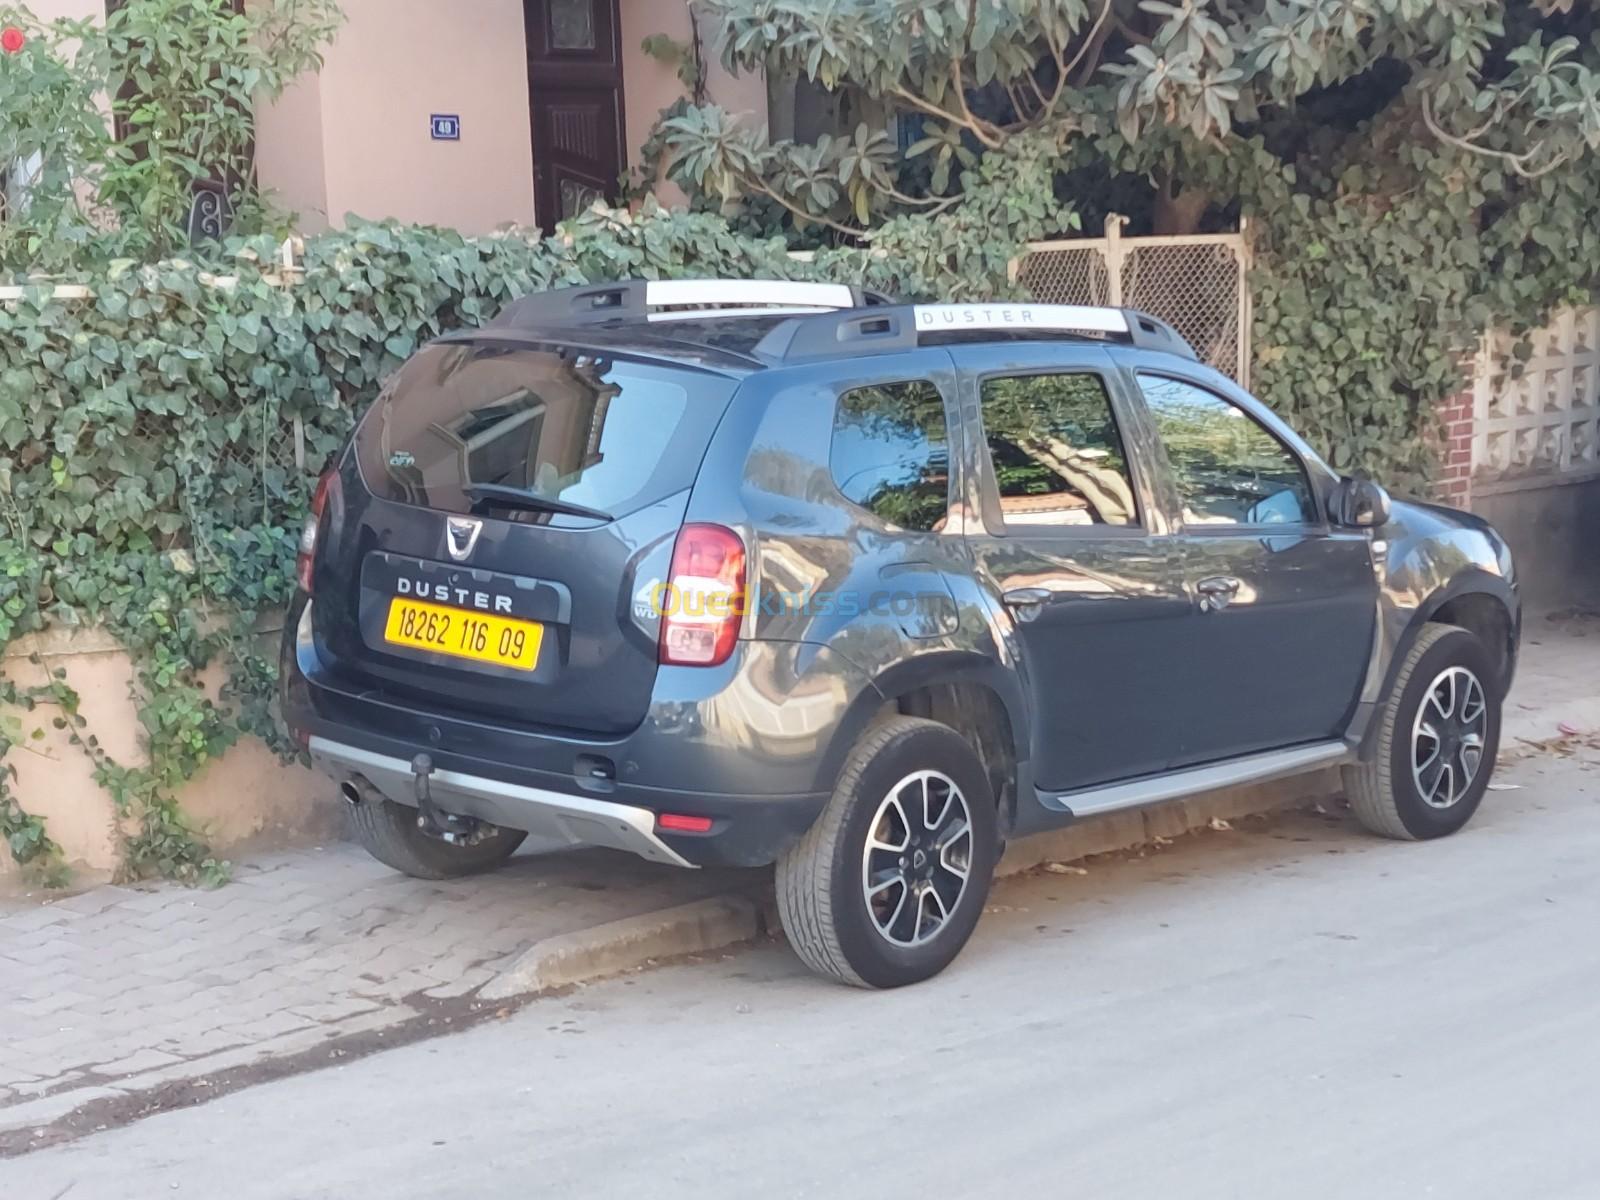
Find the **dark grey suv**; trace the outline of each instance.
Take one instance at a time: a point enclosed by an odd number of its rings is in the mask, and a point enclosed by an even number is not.
[[[1387,837],[1427,839],[1460,829],[1481,802],[1496,757],[1500,708],[1514,670],[1521,613],[1508,548],[1486,523],[1458,511],[1390,500],[1374,483],[1337,477],[1282,421],[1196,357],[1167,325],[1134,311],[1025,305],[895,306],[843,286],[682,280],[569,289],[519,300],[489,327],[446,337],[420,352],[384,390],[318,488],[283,650],[283,711],[316,763],[338,781],[369,851],[398,870],[432,879],[493,867],[521,844],[613,846],[677,866],[777,864],[779,907],[793,946],[811,967],[853,985],[890,986],[926,979],[952,960],[976,926],[1003,840],[1188,793],[1341,764],[1358,817]]]

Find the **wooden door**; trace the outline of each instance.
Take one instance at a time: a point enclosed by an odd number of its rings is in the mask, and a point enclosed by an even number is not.
[[[577,214],[598,199],[615,200],[619,191],[619,177],[625,166],[622,71],[620,54],[618,0],[524,0],[529,75],[536,213],[542,229],[553,232],[556,222]]]

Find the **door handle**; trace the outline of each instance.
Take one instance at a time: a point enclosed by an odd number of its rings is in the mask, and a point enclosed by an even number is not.
[[[1229,576],[1214,576],[1200,580],[1195,586],[1202,612],[1215,612],[1225,608],[1235,598],[1243,583],[1237,578]]]
[[[1003,602],[1014,611],[1019,620],[1026,622],[1035,619],[1039,614],[1043,605],[1051,599],[1052,595],[1049,589],[1038,587],[1024,587],[1005,591],[1002,596]]]

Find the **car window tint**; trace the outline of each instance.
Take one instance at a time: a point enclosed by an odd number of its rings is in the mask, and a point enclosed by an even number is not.
[[[983,381],[981,392],[983,423],[1006,526],[1049,526],[1128,525],[1136,523],[1136,509],[1126,455],[1103,380],[1095,374],[1057,374],[993,378]]]
[[[835,484],[849,500],[890,523],[909,530],[932,531],[942,528],[948,512],[949,444],[943,398],[932,382],[914,381],[859,388],[841,395],[836,410],[830,464]]]
[[[355,445],[364,481],[380,498],[457,513],[474,512],[471,487],[489,483],[622,516],[691,486],[705,450],[732,393],[732,384],[685,370],[596,355],[574,349],[549,351],[489,341],[436,344],[418,353],[379,396],[357,429]]]
[[[1308,479],[1297,457],[1250,414],[1219,396],[1198,386],[1170,378],[1140,375],[1140,381],[1151,416],[1173,469],[1186,525],[1246,524],[1251,525],[1297,524],[1315,521],[1316,512]]]

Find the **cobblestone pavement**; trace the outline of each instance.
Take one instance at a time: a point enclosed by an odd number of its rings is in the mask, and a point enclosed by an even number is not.
[[[9,1107],[72,1090],[112,1085],[130,1076],[193,1074],[196,1066],[219,1069],[313,1048],[322,1040],[398,1025],[434,1003],[469,994],[492,976],[497,961],[543,938],[697,899],[728,888],[732,873],[682,871],[600,851],[515,859],[496,874],[438,884],[400,877],[350,844],[279,854],[236,865],[233,883],[211,892],[170,886],[103,887],[48,904],[0,908],[0,1126]]]
[[[213,892],[162,885],[104,887],[49,903],[0,901],[0,1130],[28,1120],[59,1099],[64,1109],[103,1095],[300,1054],[336,1039],[394,1028],[475,991],[494,975],[497,963],[541,939],[679,904],[753,882],[751,873],[680,871],[601,851],[519,858],[493,875],[443,884],[409,880],[374,862],[353,845],[339,844],[320,849],[286,852],[237,864],[233,883]],[[1560,726],[1600,730],[1600,621],[1592,617],[1530,618],[1516,690],[1506,708],[1505,741],[1512,753],[1537,753],[1529,744],[1561,736]]]

